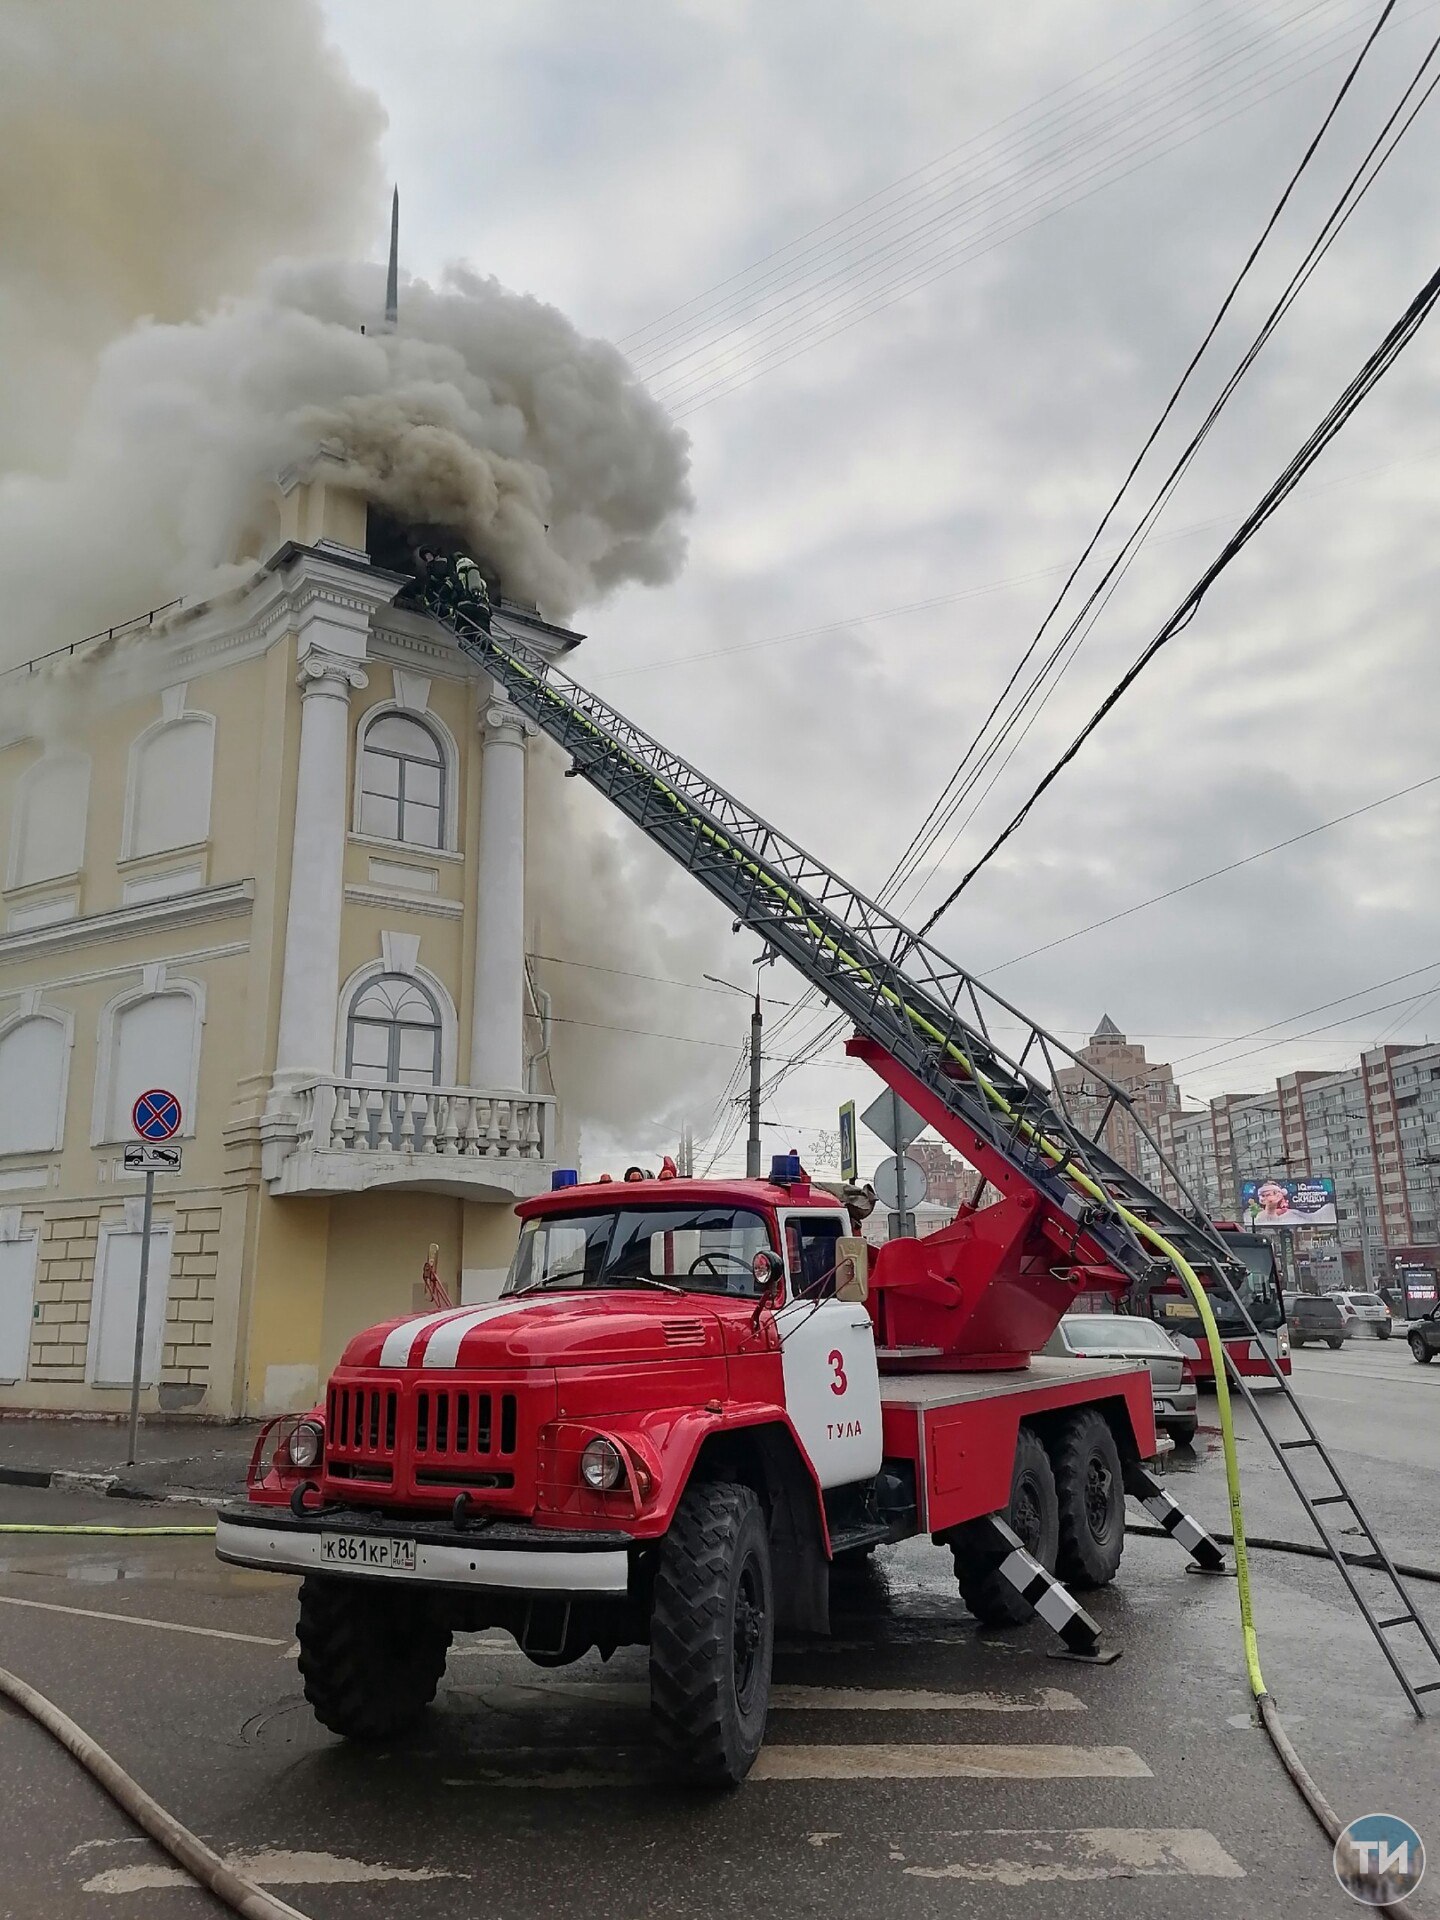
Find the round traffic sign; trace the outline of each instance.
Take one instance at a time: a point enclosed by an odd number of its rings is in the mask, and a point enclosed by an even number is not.
[[[876,1169],[873,1182],[877,1194],[886,1208],[894,1210],[900,1206],[899,1167],[897,1156],[891,1155],[880,1162]],[[914,1159],[907,1155],[904,1162],[904,1201],[906,1212],[912,1211],[926,1199],[928,1192],[928,1181],[923,1167]]]
[[[165,1089],[153,1089],[145,1092],[136,1100],[132,1112],[132,1123],[137,1134],[148,1141],[162,1141],[171,1138],[180,1129],[182,1116],[180,1103],[174,1094]]]

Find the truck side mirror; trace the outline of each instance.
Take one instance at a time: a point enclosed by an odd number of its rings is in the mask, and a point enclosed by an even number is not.
[[[834,1297],[841,1302],[864,1303],[868,1296],[869,1245],[862,1236],[846,1236],[837,1238]]]

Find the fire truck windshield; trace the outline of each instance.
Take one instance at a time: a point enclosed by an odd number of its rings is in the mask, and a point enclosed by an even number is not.
[[[535,1219],[524,1223],[503,1293],[509,1295],[542,1288],[559,1291],[654,1286],[754,1298],[761,1288],[752,1268],[756,1253],[772,1250],[766,1223],[760,1215],[740,1208],[679,1206],[624,1208]]]

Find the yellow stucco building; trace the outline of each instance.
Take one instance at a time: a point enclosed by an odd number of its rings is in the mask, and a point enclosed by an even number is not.
[[[485,1298],[498,1288],[514,1240],[513,1200],[548,1186],[561,1127],[547,1060],[548,1012],[526,969],[526,724],[441,626],[393,602],[405,582],[370,559],[364,501],[335,483],[323,460],[277,486],[260,550],[271,556],[223,596],[174,610],[136,637],[77,655],[56,698],[34,700],[35,678],[0,680],[0,854],[5,859],[0,957],[0,1408],[121,1411],[127,1403],[137,1304],[141,1179],[122,1168],[134,1097],[158,1085],[181,1099],[183,1171],[158,1179],[142,1407],[225,1418],[308,1406],[352,1330],[424,1303],[419,1274],[430,1242],[452,1298]],[[506,602],[507,625],[556,655],[580,638]],[[65,712],[59,733],[35,716]]]

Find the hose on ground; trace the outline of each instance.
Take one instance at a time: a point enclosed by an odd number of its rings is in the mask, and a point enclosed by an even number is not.
[[[244,1920],[307,1920],[307,1916],[231,1868],[208,1846],[159,1805],[97,1742],[45,1696],[8,1671],[0,1667],[0,1692],[40,1724],[82,1764],[118,1806],[190,1875]]]
[[[213,1536],[217,1530],[214,1525],[182,1526],[129,1527],[116,1525],[77,1524],[0,1523],[0,1534],[47,1535],[82,1535],[136,1537],[164,1537]]]
[[[1253,1549],[1287,1554],[1330,1562],[1332,1556],[1325,1548],[1312,1544],[1265,1536],[1247,1535],[1247,1545]],[[1440,1583],[1440,1570],[1393,1560],[1394,1570],[1404,1578]],[[1363,1570],[1383,1571],[1380,1562],[1372,1555],[1340,1549],[1339,1556],[1348,1564]],[[1148,1526],[1126,1521],[1126,1535],[1162,1539],[1169,1539],[1163,1528]],[[1213,1539],[1222,1544],[1232,1544],[1231,1535],[1215,1529],[1207,1529]]]

